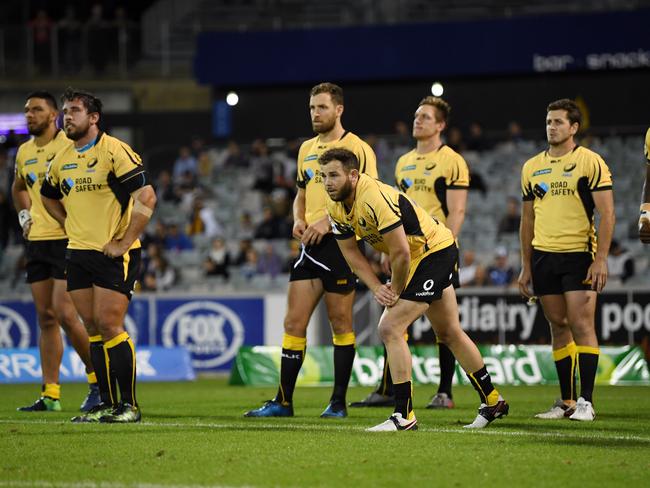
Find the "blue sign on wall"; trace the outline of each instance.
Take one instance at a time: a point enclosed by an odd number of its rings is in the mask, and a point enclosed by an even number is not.
[[[171,299],[161,298],[156,300],[156,312],[158,325],[156,333],[156,342],[166,347],[183,346],[190,352],[194,368],[199,371],[229,370],[238,350],[241,345],[258,345],[264,343],[264,302],[263,298],[195,299]]]

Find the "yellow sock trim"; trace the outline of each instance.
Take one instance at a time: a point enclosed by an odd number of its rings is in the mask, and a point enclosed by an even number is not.
[[[572,342],[559,349],[553,350],[553,355],[554,361],[558,361],[567,357],[574,357],[576,353],[577,349],[575,342]]]
[[[296,337],[285,333],[283,336],[282,347],[285,349],[299,351],[304,351],[306,347],[306,342],[307,342],[306,338]]]
[[[499,394],[498,390],[495,388],[491,393],[487,395],[486,400],[487,398],[487,404],[488,406],[492,406],[496,404],[498,402]]]
[[[59,384],[45,384],[45,388],[43,390],[43,396],[46,396],[56,400],[60,400],[60,388],[61,388]]]
[[[599,347],[581,346],[577,346],[577,352],[578,354],[585,353],[597,355],[601,354],[600,353]]]
[[[355,345],[355,332],[348,332],[350,333],[338,334],[333,334],[333,344],[335,345],[342,346]]]
[[[95,372],[90,372],[92,373],[87,373],[87,380],[89,384],[96,384],[97,382],[97,378]]]
[[[404,340],[407,341],[408,341],[409,336],[408,333],[405,333],[404,336]]]
[[[89,340],[91,343],[102,342],[102,340],[103,340],[101,335],[94,335],[96,336],[91,336],[90,335]]]
[[[131,382],[131,397],[133,400],[133,405],[137,405],[135,393],[136,369],[136,357],[135,348],[133,342],[130,337],[129,338],[127,334],[127,342],[131,348],[133,361],[132,364],[132,370],[133,372]]]
[[[116,398],[112,390],[111,381],[111,375],[110,360],[107,348],[105,344],[103,348],[106,369],[108,382],[108,389],[109,397],[111,404],[116,404]]]
[[[113,347],[129,339],[129,336],[127,332],[123,332],[108,341],[106,341],[104,345],[105,349],[108,349]]]

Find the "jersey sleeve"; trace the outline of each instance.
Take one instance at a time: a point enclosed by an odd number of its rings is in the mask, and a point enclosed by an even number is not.
[[[18,149],[15,158],[14,170],[14,174],[16,178],[24,179],[22,172],[23,161],[22,148],[22,144]]]
[[[529,163],[525,163],[522,169],[521,175],[521,179],[522,201],[532,201],[535,197],[533,192],[532,185],[530,179],[530,167]]]
[[[59,162],[60,158],[56,156],[49,164],[42,184],[40,194],[51,199],[60,200],[63,198],[63,194],[60,189],[59,170],[60,165]],[[69,183],[66,183],[70,189],[73,186]]]
[[[589,184],[589,189],[592,191],[597,191],[608,190],[612,188],[612,182],[611,173],[608,167],[602,158],[599,155],[595,155],[586,165],[586,174]]]
[[[296,183],[297,188],[306,189],[306,182],[304,178],[302,162],[304,161],[305,154],[306,148],[305,149],[306,144],[304,142],[300,147],[297,160]]]
[[[647,165],[648,164],[650,164],[650,128],[649,128],[646,134],[645,139],[644,153]]]
[[[112,154],[111,154],[114,173],[121,186],[130,193],[150,184],[147,173],[143,165],[142,160],[139,155],[135,152],[126,144],[120,141],[117,141],[111,148]]]
[[[446,184],[448,189],[467,189],[469,186],[469,171],[467,163],[462,156],[458,155],[449,166],[448,172],[446,176]]]
[[[360,172],[364,173],[373,178],[377,180],[378,176],[376,156],[372,148],[364,141],[360,140],[359,147],[356,154],[359,160],[360,166]]]
[[[401,213],[398,201],[394,201],[390,194],[384,192],[377,186],[369,186],[368,193],[365,197],[364,211],[366,218],[374,220],[376,224],[379,233],[384,234],[402,225]],[[395,195],[399,196],[401,194],[395,191]]]

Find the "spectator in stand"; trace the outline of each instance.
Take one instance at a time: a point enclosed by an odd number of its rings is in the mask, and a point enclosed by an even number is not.
[[[262,253],[258,256],[257,263],[257,273],[261,275],[269,275],[273,280],[282,270],[282,260],[276,252],[272,242],[267,242]]]
[[[254,224],[253,224],[251,216],[249,212],[243,212],[240,217],[239,226],[237,232],[237,238],[241,240],[242,239],[247,239],[251,240],[254,238],[256,229]]]
[[[12,208],[7,195],[3,189],[0,189],[0,267],[1,267],[5,250],[9,242],[9,233],[11,226],[11,222],[13,217]]]
[[[222,156],[223,161],[221,165],[225,168],[233,168],[240,169],[249,167],[249,162],[247,158],[243,155],[239,146],[235,141],[229,141],[227,147]]]
[[[93,54],[88,57],[96,75],[102,74],[105,70],[108,59],[109,50],[108,41],[110,36],[108,31],[109,27],[103,16],[103,8],[101,3],[95,3],[91,9],[91,16],[86,22],[84,26],[86,34],[88,52]]]
[[[200,197],[196,197],[193,202],[192,210],[187,232],[189,236],[200,235],[210,238],[223,235],[223,229],[216,219],[212,207],[206,206],[204,200]]]
[[[476,122],[472,122],[469,127],[469,136],[467,142],[467,149],[471,151],[475,151],[480,152],[489,149],[489,145],[486,140],[483,133],[483,129],[481,125]]]
[[[485,268],[481,264],[476,261],[475,252],[472,250],[465,250],[463,254],[462,264],[459,270],[459,279],[461,287],[470,286],[485,286],[487,279]]]
[[[165,256],[161,254],[152,258],[152,272],[146,273],[144,281],[143,288],[147,290],[156,291],[165,291],[170,289],[176,284],[178,277],[177,271],[169,262]]]
[[[193,244],[191,240],[180,228],[178,223],[173,222],[167,226],[167,234],[164,241],[164,249],[168,251],[180,251],[193,249]]]
[[[257,239],[287,239],[291,237],[291,227],[285,218],[275,215],[271,207],[267,206],[263,210],[263,219],[256,228],[254,237]]]
[[[612,283],[616,285],[622,285],[630,278],[634,276],[635,272],[635,265],[633,257],[629,251],[625,248],[616,240],[612,240],[609,254],[607,259],[609,275],[608,276],[608,284]]]
[[[51,43],[53,23],[46,10],[41,8],[37,12],[34,18],[28,24],[32,34],[33,42],[34,61],[38,69],[41,73],[49,73],[51,68]]]
[[[248,256],[248,252],[253,248],[252,244],[252,240],[248,239],[242,239],[239,243],[239,248],[238,253],[235,259],[233,264],[237,266],[243,266],[247,262]]]
[[[251,165],[255,175],[255,181],[253,185],[253,190],[259,190],[265,193],[271,193],[274,188],[273,179],[273,162],[269,156],[269,152],[268,147],[262,139],[257,139],[252,143],[251,150]]]
[[[498,226],[498,235],[505,234],[518,233],[520,225],[521,217],[519,210],[520,204],[519,200],[515,197],[509,196],[507,199],[507,208],[506,213],[500,220]]]
[[[133,62],[132,54],[137,46],[134,46],[136,24],[128,16],[126,9],[122,6],[118,6],[114,12],[114,17],[110,25],[111,36],[110,41],[115,48],[112,52],[113,56],[113,60],[119,63],[123,62],[126,68]],[[121,51],[126,58],[123,60],[118,59]]]
[[[231,260],[230,255],[226,247],[226,244],[223,238],[219,237],[212,240],[212,245],[204,262],[204,269],[207,276],[221,276],[226,280],[228,280],[230,276],[229,268],[231,264]]]
[[[516,144],[523,141],[523,132],[520,124],[516,121],[511,121],[508,126],[508,137],[509,141]]]
[[[245,253],[245,259],[240,268],[240,274],[245,280],[250,281],[253,277],[257,276],[258,271],[258,255],[256,250],[251,246]]]
[[[465,152],[466,148],[462,133],[458,127],[451,127],[448,131],[446,143],[450,148],[459,153]]]
[[[160,200],[177,204],[182,200],[177,190],[172,181],[171,176],[168,170],[162,170],[158,176],[155,187],[156,193],[159,197]]]
[[[185,146],[182,146],[179,151],[179,155],[173,166],[173,174],[174,182],[183,179],[187,179],[187,173],[190,173],[192,179],[196,179],[198,172],[198,163],[196,158],[192,154],[189,147]]]
[[[205,151],[201,151],[197,157],[197,173],[201,181],[205,181],[210,179],[212,175],[213,166],[213,162],[209,152],[204,150]]]
[[[396,122],[394,126],[395,134],[393,140],[393,150],[396,154],[401,155],[411,150],[412,148],[412,138],[411,129],[410,125],[405,122],[400,120]]]
[[[78,70],[77,57],[81,49],[81,23],[77,20],[74,5],[68,4],[65,10],[64,17],[58,22],[59,42],[61,47],[62,57],[62,65],[65,73],[73,73]]]
[[[493,264],[487,269],[487,283],[489,286],[508,287],[516,284],[516,273],[513,267],[508,264],[508,253],[506,248],[500,245],[496,250]]]

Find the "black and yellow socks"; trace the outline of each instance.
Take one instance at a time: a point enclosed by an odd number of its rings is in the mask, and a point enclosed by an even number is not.
[[[110,374],[107,355],[104,350],[104,343],[100,334],[95,336],[90,336],[90,357],[96,379],[99,387],[101,400],[105,404],[113,405],[117,403],[115,378]]]
[[[404,419],[410,419],[413,413],[412,390],[412,385],[411,380],[403,383],[397,383],[393,384],[395,396],[395,413],[400,413]]]
[[[587,401],[593,403],[592,399],[599,357],[599,347],[581,346],[580,344],[577,348],[577,360],[579,368],[580,381],[581,391],[580,396],[584,398]]]
[[[340,334],[333,334],[334,351],[333,355],[334,363],[334,387],[330,402],[338,404],[345,405],[346,394],[351,374],[356,351],[355,344],[355,336],[354,332]]]
[[[105,352],[111,371],[118,383],[122,402],[137,406],[137,402],[135,393],[136,383],[136,358],[134,345],[127,332],[123,332],[104,343]]]
[[[474,388],[478,393],[482,403],[491,406],[497,404],[499,397],[499,393],[491,382],[491,378],[485,366],[473,373],[466,373],[469,379]]]
[[[447,394],[448,398],[452,399],[452,384],[455,372],[455,365],[456,361],[453,354],[446,344],[438,342],[440,375],[440,380],[437,393],[443,393]]]
[[[280,383],[275,400],[285,405],[291,403],[298,375],[304,360],[306,347],[306,338],[292,336],[285,333],[283,336],[282,349],[280,379]]]
[[[567,404],[571,404],[577,400],[576,389],[576,360],[577,348],[575,342],[572,342],[561,348],[553,350],[553,356],[560,386],[562,400]]]

